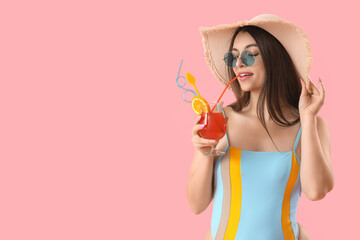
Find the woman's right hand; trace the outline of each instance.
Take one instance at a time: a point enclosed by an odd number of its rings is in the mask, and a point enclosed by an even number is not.
[[[217,145],[218,141],[216,140],[206,139],[199,136],[198,131],[202,129],[205,125],[203,124],[198,124],[201,118],[201,116],[198,116],[195,121],[192,131],[192,141],[195,149],[202,153],[203,154],[210,151],[212,146],[213,146]]]

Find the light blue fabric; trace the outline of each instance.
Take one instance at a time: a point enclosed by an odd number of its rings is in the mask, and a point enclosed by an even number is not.
[[[297,160],[299,163],[300,165],[300,160],[296,152],[297,147],[298,145],[302,130],[301,128],[301,124],[300,126],[296,137],[295,143],[293,149],[294,152]]]
[[[242,186],[241,213],[236,238],[238,240],[279,240],[284,239],[281,221],[282,208],[284,195],[287,183],[290,175],[292,164],[292,155],[293,151],[300,165],[301,163],[296,153],[296,149],[298,145],[301,134],[301,125],[297,134],[293,150],[288,152],[265,152],[241,150],[241,162],[240,166]],[[214,240],[220,223],[223,201],[224,190],[221,169],[221,164],[222,156],[218,158],[215,165],[214,174],[215,187],[213,207],[213,212],[211,222],[211,234]],[[297,207],[301,193],[300,170],[296,182],[292,190],[290,200],[290,220],[295,239],[298,240],[299,234],[299,228],[296,219],[297,211]],[[227,146],[225,153],[229,150],[230,146],[227,133],[226,132]]]
[[[281,219],[283,200],[288,179],[290,175],[291,167],[292,152],[259,152],[242,150],[241,155],[241,174],[242,186],[241,215],[235,240],[262,240],[269,239],[280,240],[284,239],[282,230]]]

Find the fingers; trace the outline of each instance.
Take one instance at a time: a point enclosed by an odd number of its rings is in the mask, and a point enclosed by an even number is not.
[[[308,88],[311,95],[312,92],[312,94],[316,93],[314,94],[320,95],[320,92],[318,88],[317,87],[310,78],[311,77],[308,77],[309,81],[309,86]]]
[[[195,142],[193,142],[194,148],[200,149],[205,148],[207,148],[213,146],[215,147],[217,145],[217,141],[216,143],[207,144],[203,144]]]
[[[313,91],[312,87],[310,82],[311,82],[310,78],[308,76],[307,78],[307,82],[306,80],[305,85],[306,95],[310,97],[314,94]]]
[[[193,136],[192,140],[194,148],[199,150],[199,151],[203,153],[209,150],[209,148],[213,146],[215,147],[218,143],[218,141],[214,140],[206,139],[202,138],[198,135],[194,136]]]
[[[199,116],[195,118],[195,120],[194,124],[196,124],[200,121],[201,117],[202,116]]]
[[[301,92],[301,96],[306,96],[308,92],[307,91],[306,85],[305,81],[301,78],[300,80],[302,87]]]
[[[202,138],[199,136],[195,136],[192,138],[192,142],[195,144],[198,144],[204,146],[208,146],[215,145],[219,142],[216,140],[206,139]]]
[[[219,142],[217,140],[205,139],[201,137],[198,135],[198,131],[204,128],[205,125],[203,124],[198,124],[199,121],[201,117],[200,116],[195,119],[195,125],[193,126],[192,133],[192,139],[191,139],[194,145],[194,147],[201,148],[205,147],[209,147],[213,145],[215,145]]]
[[[205,127],[201,124],[198,124],[193,127],[192,138],[192,142],[198,144],[206,145],[210,145],[210,146],[217,143],[219,141],[209,139],[205,139],[201,137],[198,135],[198,131]]]
[[[204,129],[204,124],[197,124],[193,126],[192,133],[193,137],[194,135],[198,135],[198,131],[202,129],[203,127]]]
[[[301,95],[306,95],[310,96],[314,94],[321,96],[322,96],[322,90],[324,90],[325,89],[321,89],[321,92],[319,89],[315,84],[310,78],[311,77],[307,77],[308,81],[306,81],[302,80],[301,82],[302,88]],[[323,88],[322,84],[320,84],[322,88]]]
[[[325,95],[325,90],[322,80],[319,78],[320,87],[321,91],[320,95],[323,103],[324,103]]]

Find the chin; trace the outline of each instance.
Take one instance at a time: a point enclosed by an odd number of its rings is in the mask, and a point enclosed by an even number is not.
[[[251,88],[242,88],[241,87],[242,91],[247,92],[256,92],[261,91],[259,89]]]
[[[244,91],[251,91],[255,89],[251,86],[251,84],[240,83],[240,88]]]

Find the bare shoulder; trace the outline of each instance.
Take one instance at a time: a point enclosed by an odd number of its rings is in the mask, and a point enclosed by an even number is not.
[[[235,120],[239,120],[239,116],[241,118],[243,114],[243,112],[239,111],[241,112],[237,112],[233,110],[230,106],[226,106],[225,108],[224,106],[224,110],[226,117],[228,117],[229,120],[235,118],[237,119]]]
[[[226,117],[230,117],[230,115],[231,115],[233,111],[231,107],[229,106],[227,106],[223,108],[225,113]]]

